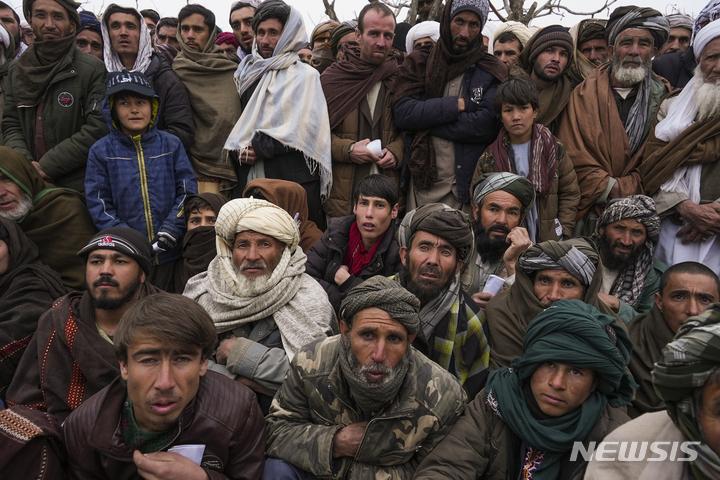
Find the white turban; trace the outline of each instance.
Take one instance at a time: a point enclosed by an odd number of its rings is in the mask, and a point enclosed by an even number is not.
[[[422,38],[429,37],[435,42],[438,41],[440,34],[440,24],[435,21],[424,21],[413,26],[408,32],[406,38],[406,51],[408,55],[413,51],[413,46],[415,41]]]
[[[710,41],[720,36],[720,20],[716,20],[709,23],[699,31],[696,35],[693,48],[695,56],[699,60],[704,49]]]
[[[0,41],[6,50],[10,45],[10,37],[8,31],[4,28],[0,28]]]
[[[288,245],[291,255],[296,249],[300,239],[299,229],[292,217],[283,209],[267,201],[251,198],[244,198],[230,201],[223,206],[218,214],[215,225],[217,253],[222,256],[232,256],[232,247],[236,234],[245,231],[252,231],[270,236]]]
[[[493,43],[502,33],[509,32],[515,35],[518,39],[523,49],[534,32],[522,23],[514,21],[507,21],[496,28],[493,34]],[[489,44],[489,52],[492,53],[493,44]]]

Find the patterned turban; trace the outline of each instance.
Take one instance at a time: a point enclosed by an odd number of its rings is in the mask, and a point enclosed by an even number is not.
[[[235,36],[232,32],[222,32],[217,36],[216,45],[220,45],[226,43],[232,45],[237,49],[239,45]]]
[[[494,192],[502,190],[516,197],[521,202],[523,215],[528,209],[532,207],[536,197],[535,189],[533,185],[527,178],[508,172],[500,172],[498,173],[490,173],[482,175],[476,182],[474,190],[473,203],[476,205],[481,205],[487,195]]]
[[[464,11],[470,11],[477,14],[481,21],[481,26],[484,27],[487,21],[489,12],[489,0],[452,0],[452,4],[450,12],[450,18],[451,20],[458,14]]]
[[[625,6],[616,8],[612,13],[606,27],[606,37],[609,45],[613,46],[620,33],[630,28],[643,29],[649,30],[653,38],[655,47],[660,48],[666,41],[669,35],[670,26],[668,20],[658,11],[651,8],[643,8],[635,6]]]
[[[677,13],[666,16],[667,21],[668,20],[670,28],[684,28],[692,31],[694,26],[694,21],[692,17],[684,14]]]
[[[395,320],[402,324],[407,330],[410,335],[417,334],[420,324],[419,314],[420,308],[420,301],[397,282],[386,277],[378,275],[370,278],[361,284],[351,289],[341,304],[340,311],[341,318],[348,321],[361,310],[375,307],[385,311]]]
[[[320,35],[326,33],[330,35],[335,28],[341,24],[333,20],[327,20],[316,25],[313,30],[311,34],[311,43],[314,43],[315,39]]]
[[[218,254],[232,255],[232,247],[236,234],[245,231],[252,231],[270,236],[287,245],[291,254],[296,250],[300,237],[297,225],[289,214],[280,207],[266,201],[252,198],[244,198],[230,201],[223,206],[218,214],[215,226]]]
[[[409,247],[411,239],[417,231],[424,231],[442,238],[451,243],[457,250],[459,258],[465,266],[474,252],[474,237],[468,216],[463,212],[440,203],[431,203],[418,208],[406,214],[396,234],[397,243],[401,247]]]
[[[720,0],[711,0],[699,13],[695,20],[691,41],[691,45],[695,46],[695,40],[699,31],[703,28],[703,24],[709,23],[720,18]]]
[[[522,253],[518,261],[520,267],[527,273],[543,270],[565,270],[579,280],[585,286],[590,286],[600,261],[599,255],[595,246],[590,244],[585,238],[574,238],[562,242],[548,241],[533,245]]]
[[[695,478],[716,478],[720,469],[720,457],[708,446],[699,426],[699,407],[703,388],[710,377],[720,365],[720,304],[715,303],[698,315],[687,320],[680,328],[674,340],[663,349],[661,360],[657,362],[652,374],[653,385],[658,395],[667,404],[667,412],[675,424],[689,440],[701,443],[690,447],[699,452],[698,459],[690,464]]]
[[[605,39],[605,36],[607,20],[597,19],[589,19],[581,26],[582,30],[579,34],[577,41],[578,48],[583,43],[591,40],[600,39]]]
[[[342,23],[333,29],[330,38],[330,49],[333,57],[337,57],[338,47],[339,41],[345,36],[351,33],[354,33],[357,27],[357,23],[355,22],[347,21]]]

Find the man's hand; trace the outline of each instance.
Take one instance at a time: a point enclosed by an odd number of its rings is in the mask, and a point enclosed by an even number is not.
[[[32,162],[32,163],[37,171],[42,177],[46,182],[52,183],[53,179],[45,173],[41,166],[40,166],[39,162],[35,161]]]
[[[234,337],[233,338],[222,340],[219,345],[216,352],[216,363],[220,364],[225,365],[230,352],[233,347],[239,338]]]
[[[339,269],[337,271],[334,277],[334,279],[335,283],[339,286],[347,280],[351,276],[349,272],[349,268],[345,265],[341,265]]]
[[[147,480],[208,480],[209,476],[207,472],[191,460],[177,453],[171,452],[159,452],[143,454],[136,449],[133,454],[133,460],[138,469],[138,474],[143,478]]]
[[[477,304],[480,309],[484,311],[487,304],[494,296],[494,294],[487,292],[478,292],[471,296],[472,300]]]
[[[620,302],[618,298],[612,295],[602,293],[598,293],[598,298],[614,311],[616,313],[618,313],[620,308]]]
[[[461,113],[465,111],[465,102],[463,97],[458,97],[458,113]]]
[[[274,397],[275,393],[269,389],[263,386],[257,382],[251,379],[238,375],[234,380],[246,386],[255,392],[259,394],[268,395],[266,396]]]
[[[397,166],[397,160],[395,156],[385,147],[382,151],[383,155],[377,163],[377,167],[385,169],[394,168]]]
[[[377,163],[381,160],[366,147],[370,142],[370,138],[355,142],[353,149],[349,154],[349,158],[353,163],[362,164],[373,162]]]
[[[676,208],[682,220],[689,223],[677,233],[677,237],[689,236],[684,239],[684,243],[697,241],[698,233],[700,234],[700,241],[704,235],[705,238],[720,233],[720,205],[713,203],[698,205],[689,200],[680,203]]]
[[[246,150],[239,154],[239,160],[241,164],[251,165],[255,164],[257,160],[257,156],[253,149],[252,145],[249,145]]]
[[[355,423],[347,426],[341,429],[336,432],[333,441],[333,458],[344,457],[355,457],[365,432],[368,422],[364,420],[364,422]]]
[[[516,263],[520,255],[533,244],[526,229],[522,227],[514,227],[506,237],[506,242],[510,244],[503,257],[507,272],[507,276],[511,276],[515,274],[516,268]]]

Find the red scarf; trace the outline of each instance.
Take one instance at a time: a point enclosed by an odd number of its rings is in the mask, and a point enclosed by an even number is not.
[[[347,266],[350,274],[357,276],[362,270],[372,259],[387,231],[382,235],[370,250],[366,250],[363,244],[361,235],[358,227],[357,222],[353,222],[350,232],[348,249],[343,260],[342,264]]]

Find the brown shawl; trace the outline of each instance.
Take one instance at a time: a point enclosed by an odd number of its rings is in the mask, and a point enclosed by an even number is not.
[[[283,180],[271,179],[257,179],[248,183],[243,192],[243,197],[247,198],[251,196],[264,199],[284,209],[288,214],[299,222],[299,229],[301,238],[299,244],[304,252],[308,252],[317,241],[321,238],[323,233],[313,221],[308,220],[307,192],[299,184]]]
[[[0,342],[0,398],[4,398],[16,368],[24,351],[36,329],[39,317],[50,308],[55,300],[66,293],[59,274],[40,262],[37,246],[26,237],[18,225],[13,221],[0,217],[0,228],[5,230],[0,237],[7,245],[9,253],[9,262],[7,270],[0,277]]]
[[[370,64],[361,57],[360,47],[353,45],[344,45],[344,52],[345,56],[343,60],[334,63],[321,74],[321,83],[326,99],[331,129],[333,129],[343,121],[377,82],[383,81],[386,88],[392,91],[393,84],[398,70],[398,60],[393,54],[389,55],[383,64],[379,65]]]
[[[450,13],[453,1],[446,2],[440,29],[440,38],[429,52],[423,49],[415,50],[405,58],[399,70],[393,101],[412,95],[424,94],[425,99],[439,98],[443,96],[446,83],[462,74],[474,64],[504,82],[508,77],[508,68],[494,56],[488,53],[480,34],[471,42],[467,51],[457,55],[452,51],[453,39],[450,30]],[[415,188],[421,191],[431,190],[437,179],[437,165],[430,130],[416,132],[412,142],[408,164]]]
[[[39,319],[37,331],[28,346],[28,354],[23,355],[7,394],[8,406],[21,405],[45,411],[58,417],[61,422],[86,400],[109,384],[120,373],[114,346],[99,334],[89,293],[73,292],[59,299],[52,308]],[[146,282],[141,288],[140,298],[162,291]]]
[[[639,170],[645,186],[645,190],[648,195],[654,195],[667,180],[671,178],[679,167],[710,163],[718,160],[720,149],[720,117],[706,123],[695,122],[671,142],[665,142],[655,137],[655,130],[656,120],[645,148],[645,154]],[[680,91],[676,91],[671,95],[677,95]]]
[[[611,86],[607,64],[595,70],[587,79],[574,90],[566,107],[561,116],[556,135],[566,148],[568,156],[574,164],[582,197],[578,209],[581,213],[593,204],[603,193],[607,187],[610,177],[616,178],[619,189],[619,197],[643,193],[642,181],[638,168],[644,152],[644,145],[640,146],[635,154],[631,154],[631,149],[627,134],[620,118]],[[648,119],[654,118],[661,97],[666,93],[659,78],[653,75],[653,79]]]
[[[84,196],[74,190],[59,188],[47,189],[44,181],[32,164],[21,154],[14,150],[6,147],[0,147],[0,171],[16,182],[33,200],[34,209],[27,216],[17,222],[27,237],[38,246],[40,261],[61,275],[63,283],[68,291],[85,289],[85,262],[76,255],[98,231],[88,212]]]
[[[513,359],[523,355],[523,349],[525,333],[528,324],[540,313],[545,309],[534,293],[533,282],[529,274],[517,266],[515,283],[508,289],[500,292],[487,304],[485,311],[491,342],[490,371],[509,366]],[[530,248],[539,248],[555,259],[557,252],[553,251],[553,247],[560,246],[566,247],[570,242],[596,264],[596,271],[591,283],[586,289],[583,301],[595,307],[602,313],[618,318],[616,314],[605,304],[597,296],[602,284],[603,274],[603,269],[596,246],[587,239],[574,239],[564,242],[543,242]],[[617,322],[624,327],[624,322]]]
[[[636,382],[640,385],[636,392],[632,405],[627,413],[633,418],[645,413],[660,411],[665,409],[665,405],[653,388],[651,373],[656,362],[662,359],[661,350],[674,339],[674,334],[665,321],[659,308],[655,304],[649,312],[638,316],[631,321],[628,325],[629,336],[634,344],[629,368]]]
[[[539,101],[538,115],[534,121],[547,127],[558,117],[566,106],[569,100],[573,90],[577,84],[574,80],[572,74],[576,68],[575,62],[572,52],[568,52],[568,63],[561,76],[549,86],[541,90],[538,86]],[[518,58],[517,68],[513,69],[512,76],[517,76],[517,69],[521,69],[529,77],[533,69],[533,63],[530,63],[529,58],[532,51],[532,47],[538,36],[542,36],[544,29],[540,29],[529,39]]]

